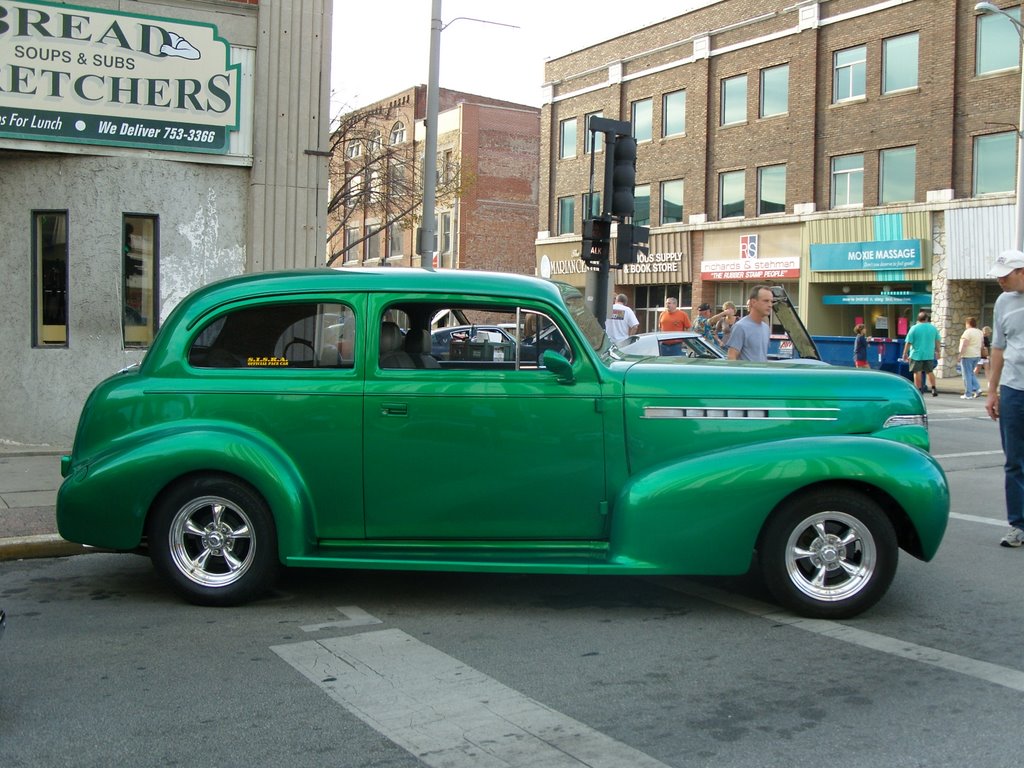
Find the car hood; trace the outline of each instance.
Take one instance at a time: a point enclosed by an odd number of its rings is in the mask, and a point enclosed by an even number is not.
[[[827,435],[877,434],[928,449],[928,436],[922,418],[914,426],[891,428],[891,416],[923,416],[926,410],[920,395],[908,381],[894,374],[827,366],[813,366],[782,362],[754,363],[707,360],[649,358],[629,365],[624,374],[625,406],[632,440],[664,446],[691,438],[699,440],[705,450],[748,442]],[[662,435],[666,423],[672,430]]]

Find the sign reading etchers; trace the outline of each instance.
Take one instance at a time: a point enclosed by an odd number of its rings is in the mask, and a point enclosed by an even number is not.
[[[30,0],[0,2],[0,137],[112,145],[194,152],[226,153],[229,133],[239,127],[240,64],[230,64],[230,47],[213,25]]]

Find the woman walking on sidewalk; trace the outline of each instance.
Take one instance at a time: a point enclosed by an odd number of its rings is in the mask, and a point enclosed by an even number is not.
[[[959,351],[962,377],[964,384],[964,392],[960,399],[974,399],[981,393],[981,388],[975,373],[975,367],[981,359],[981,352],[984,340],[983,332],[977,328],[975,316],[970,316],[965,319],[966,328],[960,338]]]

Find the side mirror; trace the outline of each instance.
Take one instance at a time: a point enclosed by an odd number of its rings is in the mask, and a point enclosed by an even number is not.
[[[545,350],[541,357],[541,362],[544,367],[556,375],[559,383],[569,385],[575,383],[575,378],[573,372],[571,363],[562,355],[551,350]]]

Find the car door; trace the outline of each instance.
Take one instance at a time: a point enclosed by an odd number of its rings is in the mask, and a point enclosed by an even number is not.
[[[605,444],[600,382],[591,361],[577,349],[573,353],[574,383],[561,384],[554,373],[532,362],[527,365],[497,358],[456,368],[367,368],[364,404],[364,489],[367,538],[502,539],[590,540],[605,536]],[[536,319],[542,313],[521,310],[518,317]]]

